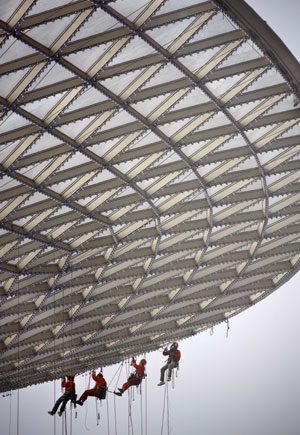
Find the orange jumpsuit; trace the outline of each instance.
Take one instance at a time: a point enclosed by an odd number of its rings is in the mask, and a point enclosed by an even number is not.
[[[52,415],[54,415],[59,407],[60,403],[62,403],[60,410],[61,413],[64,412],[66,405],[69,400],[72,400],[72,397],[75,396],[75,382],[71,380],[66,380],[68,381],[63,380],[61,386],[66,389],[65,390],[64,394],[57,400],[51,412]]]
[[[136,373],[132,375],[128,378],[127,382],[124,383],[122,387],[123,392],[127,390],[130,386],[134,385],[138,385],[141,383],[144,376],[145,370],[145,366],[142,364],[137,364],[133,361],[132,360],[131,365],[136,368]]]
[[[107,384],[105,380],[102,376],[96,375],[95,372],[92,372],[92,377],[93,379],[96,383],[95,387],[93,389],[87,390],[81,395],[80,400],[80,401],[84,402],[87,398],[89,396],[97,397],[102,398],[102,393],[103,389],[106,389]]]

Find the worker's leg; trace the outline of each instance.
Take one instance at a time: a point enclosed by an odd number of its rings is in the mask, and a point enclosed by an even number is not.
[[[85,392],[81,395],[80,400],[80,401],[84,402],[87,398],[89,396],[96,396],[95,391],[95,389],[91,389],[89,390],[83,391]]]
[[[123,384],[122,388],[123,392],[127,390],[130,386],[134,385],[138,385],[140,383],[139,379],[135,378],[131,378],[133,379],[129,379],[126,383]]]
[[[168,378],[170,381],[171,377],[173,368],[177,367],[176,366],[176,363],[172,361],[172,363],[171,361],[168,365]]]
[[[62,396],[58,398],[51,412],[53,414],[55,414],[59,406],[64,399],[64,393]]]
[[[67,403],[71,398],[71,394],[66,394],[62,402],[62,404],[60,408],[60,412],[63,413],[65,409]]]
[[[165,372],[168,368],[168,364],[165,364],[161,369],[160,381],[163,382],[164,382]]]

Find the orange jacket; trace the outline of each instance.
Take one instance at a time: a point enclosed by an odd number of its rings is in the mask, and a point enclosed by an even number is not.
[[[141,376],[142,377],[144,376],[145,370],[145,366],[142,364],[137,364],[133,361],[132,360],[131,364],[134,368],[135,367],[137,374]]]
[[[74,381],[68,380],[67,381],[63,380],[61,385],[63,386],[61,387],[64,387],[66,392],[71,392],[75,391],[75,385]]]
[[[97,376],[93,370],[92,375],[93,380],[97,383],[96,384],[95,388],[106,388],[107,383],[106,383],[105,379],[101,376]]]

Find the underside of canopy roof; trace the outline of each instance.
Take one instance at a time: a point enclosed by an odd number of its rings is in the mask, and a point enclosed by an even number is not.
[[[300,266],[300,85],[299,64],[268,26],[241,0],[210,1],[182,0],[76,0],[12,0],[0,3],[0,118],[0,297],[0,392],[59,378],[68,371],[80,373],[92,367],[105,366],[135,355],[152,351],[174,340],[181,340],[229,319],[267,296],[296,273]]]

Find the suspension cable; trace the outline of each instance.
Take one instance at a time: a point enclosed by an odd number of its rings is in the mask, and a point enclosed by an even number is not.
[[[140,400],[141,416],[141,435],[143,435],[143,406],[142,391],[142,387],[140,383]]]
[[[166,395],[167,384],[166,383],[164,390],[163,406],[162,418],[161,431],[161,435],[163,435],[163,427],[164,423],[165,411]]]
[[[107,434],[110,435],[110,431],[109,420],[109,413],[108,398],[108,394],[106,398],[107,412]]]
[[[88,409],[88,400],[85,408],[85,424],[84,422],[86,430],[90,431],[90,430],[87,425],[87,421]],[[86,387],[86,390],[88,390],[90,386],[91,374],[91,370],[90,372],[88,384]]]
[[[20,386],[19,382],[19,378],[20,372],[19,374],[20,368],[20,326],[21,328],[20,319],[20,308],[19,310],[20,304],[20,278],[19,274],[17,278],[18,280],[17,286],[18,292],[18,327],[19,331],[18,336],[18,359],[17,380],[17,388],[18,386],[17,393],[17,435],[19,435],[19,430],[20,410],[20,397],[19,390]],[[20,260],[20,254],[19,252],[20,244],[18,244],[18,263]]]
[[[10,398],[9,413],[9,435],[11,435],[11,421],[12,411],[11,413],[12,409],[12,390],[10,390]]]
[[[167,393],[167,427],[168,435],[170,434],[170,422],[169,407],[169,397],[168,386],[168,382],[166,387]]]
[[[148,423],[147,424],[148,419],[148,415],[147,400],[147,376],[145,379],[145,435],[147,435]]]
[[[114,417],[115,431],[115,435],[117,435],[117,421],[116,406],[116,399],[114,395]]]
[[[128,389],[128,435],[133,435],[134,435],[133,423],[132,416],[132,402],[134,399],[134,389]],[[130,433],[130,428],[131,430],[131,434]]]

